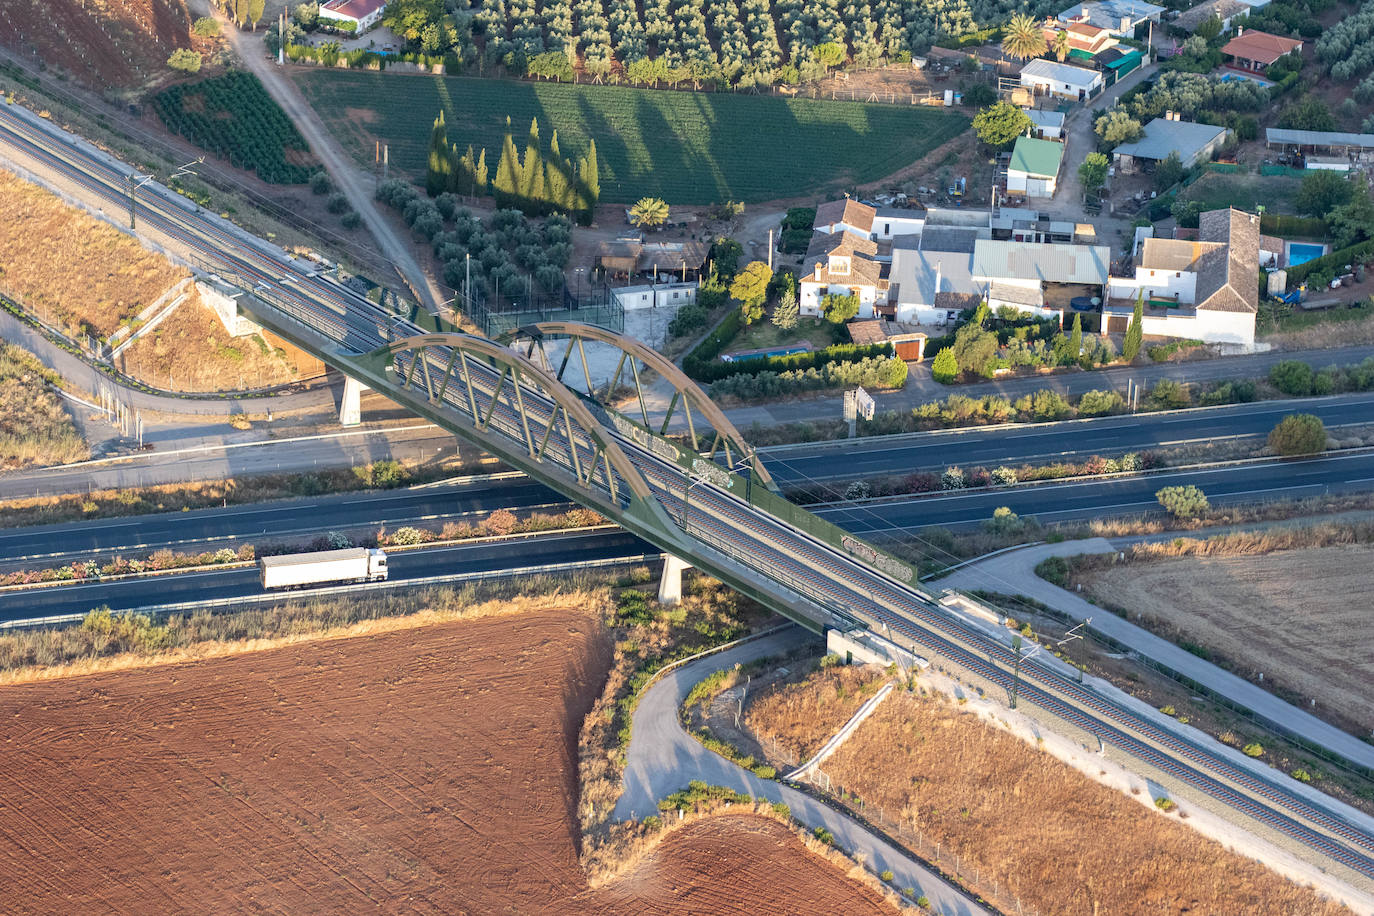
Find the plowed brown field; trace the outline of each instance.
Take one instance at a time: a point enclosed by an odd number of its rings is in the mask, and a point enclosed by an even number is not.
[[[184,0],[5,0],[0,3],[0,43],[27,56],[71,72],[80,81],[96,89],[137,86],[155,75],[167,72],[165,63],[173,49],[191,46],[191,20]]]
[[[611,647],[598,622],[573,610],[548,610],[292,646],[187,665],[170,665],[0,689],[0,913],[251,911],[279,912],[655,913],[878,912],[882,905],[779,827],[745,817],[710,820],[673,834],[629,875],[599,891],[589,891],[577,862],[577,729],[605,679]]]

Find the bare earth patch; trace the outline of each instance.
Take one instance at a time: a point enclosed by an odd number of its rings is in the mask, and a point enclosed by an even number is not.
[[[837,665],[816,671],[806,679],[807,689],[798,689],[796,684],[783,683],[759,692],[747,707],[746,724],[758,734],[767,734],[801,761],[808,759],[857,712],[860,706],[879,689],[888,676],[884,670],[876,665],[854,666]]]
[[[131,375],[158,387],[184,391],[213,391],[265,387],[291,381],[297,376],[284,351],[279,350],[258,334],[232,339],[212,309],[204,305],[192,286],[190,298],[162,323],[123,352],[121,368]]]
[[[1095,782],[1045,753],[945,701],[902,692],[890,697],[823,766],[836,785],[895,816],[1042,913],[1081,916],[1116,914],[1244,913],[1254,915],[1340,914],[1346,910],[1197,834],[1181,822],[1144,808],[1139,802]],[[831,685],[806,683],[788,689],[803,697],[832,692]]]
[[[1374,727],[1374,698],[1367,686],[1374,681],[1374,661],[1367,650],[1367,641],[1356,636],[1366,631],[1374,546],[1348,545],[1274,552],[1259,556],[1181,558],[1128,564],[1084,573],[1084,588],[1096,599],[1164,623],[1190,641],[1217,652],[1241,666],[1241,673],[1259,672],[1307,698],[1316,697],[1320,708],[1339,711],[1365,731]]]
[[[9,172],[0,170],[0,288],[39,316],[77,338],[87,330],[104,338],[168,290],[174,283],[189,274],[122,233]]]
[[[0,909],[6,912],[185,912],[205,909],[274,911],[536,913],[839,912],[864,899],[864,890],[805,849],[786,830],[745,819],[702,822],[670,838],[644,864],[605,891],[590,891],[578,862],[577,733],[606,676],[611,648],[602,625],[586,611],[548,607],[517,614],[290,645],[260,652],[0,688]],[[763,883],[771,875],[788,876],[777,888]]]

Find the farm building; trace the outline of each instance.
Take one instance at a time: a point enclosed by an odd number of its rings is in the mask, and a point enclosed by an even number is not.
[[[1038,138],[1047,139],[1062,139],[1065,116],[1062,112],[1039,109],[1027,109],[1026,113],[1030,118],[1033,124],[1032,135]]]
[[[986,284],[989,305],[993,308],[1007,306],[1041,317],[1061,317],[1074,298],[1102,297],[1108,278],[1111,253],[1109,247],[1068,244],[1023,244],[1011,241],[980,240],[975,247],[971,273],[974,282]]]
[[[1081,22],[1105,29],[1120,37],[1131,37],[1149,21],[1158,22],[1166,8],[1138,0],[1088,0],[1068,8],[1058,14],[1058,20],[1065,23]]]
[[[1065,145],[1054,141],[1020,136],[1016,141],[1007,173],[1007,193],[1011,196],[1022,196],[1030,198],[1051,198],[1055,193]]]
[[[1049,95],[1077,100],[1089,98],[1103,87],[1102,75],[1096,71],[1043,59],[1036,59],[1027,64],[1021,71],[1019,83],[1037,95]]]
[[[873,225],[876,212],[875,208],[851,198],[847,197],[840,200],[828,201],[818,206],[813,226],[816,232],[833,233],[847,231],[863,237],[870,237],[873,233]]]
[[[1361,161],[1374,151],[1374,134],[1364,134],[1273,128],[1266,128],[1266,146],[1271,149],[1276,147],[1285,153],[1302,153],[1310,159],[1314,153],[1320,156],[1338,156]]]
[[[328,0],[320,5],[318,17],[326,25],[332,25],[350,31],[361,33],[372,27],[379,21],[387,6],[386,0]]]
[[[679,277],[683,283],[690,277],[700,277],[710,248],[706,243],[697,241],[646,243],[637,238],[622,238],[603,242],[599,245],[595,266],[610,276],[629,278],[638,275],[657,277],[661,274]]]
[[[1301,51],[1303,43],[1299,40],[1274,35],[1256,30],[1247,30],[1240,28],[1236,37],[1221,48],[1223,55],[1230,59],[1229,66],[1239,70],[1262,75],[1266,69],[1287,54]]]
[[[1180,14],[1172,23],[1173,28],[1189,33],[1195,32],[1198,27],[1212,18],[1220,18],[1222,31],[1229,30],[1233,19],[1238,16],[1249,13],[1252,7],[1240,0],[1207,0]]]
[[[1139,168],[1152,169],[1155,163],[1168,159],[1171,153],[1177,153],[1182,164],[1187,168],[1208,161],[1227,140],[1231,133],[1227,128],[1178,120],[1174,113],[1166,113],[1167,117],[1154,119],[1146,125],[1140,139],[1117,146],[1113,151],[1114,160],[1127,174]]]
[[[889,241],[900,235],[920,234],[923,230],[926,221],[925,211],[906,208],[880,207],[876,211],[873,226],[873,238],[878,241]]]
[[[1258,271],[1261,254],[1260,217],[1233,209],[1201,213],[1197,241],[1145,238],[1131,278],[1110,277],[1103,313],[1103,333],[1123,332],[1127,329],[1138,296],[1144,298],[1143,330],[1144,334],[1253,346],[1258,299]]]

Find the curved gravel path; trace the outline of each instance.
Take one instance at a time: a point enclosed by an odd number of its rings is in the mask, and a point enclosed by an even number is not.
[[[808,828],[823,826],[834,835],[836,844],[851,853],[861,853],[872,871],[893,870],[895,887],[912,887],[928,898],[933,909],[946,916],[985,916],[990,912],[892,844],[852,820],[799,791],[770,780],[762,779],[706,749],[682,729],[678,712],[692,686],[713,672],[789,651],[818,638],[800,627],[794,626],[774,634],[689,663],[664,676],[644,693],[632,718],[633,726],[624,778],[624,790],[612,815],[617,819],[640,818],[657,813],[657,801],[697,779],[789,805],[793,817]]]

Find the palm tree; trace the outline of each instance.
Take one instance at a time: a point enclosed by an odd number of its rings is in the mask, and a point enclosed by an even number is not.
[[[1034,18],[1024,12],[1012,16],[1005,29],[1002,48],[1007,55],[1015,59],[1029,59],[1045,52],[1047,44],[1040,26]]]
[[[1066,30],[1059,30],[1056,34],[1053,40],[1052,49],[1057,59],[1062,63],[1070,53],[1070,41],[1069,36]]]
[[[669,206],[665,201],[659,198],[644,197],[634,204],[630,212],[630,219],[633,225],[640,228],[656,228],[666,223],[669,213]]]

